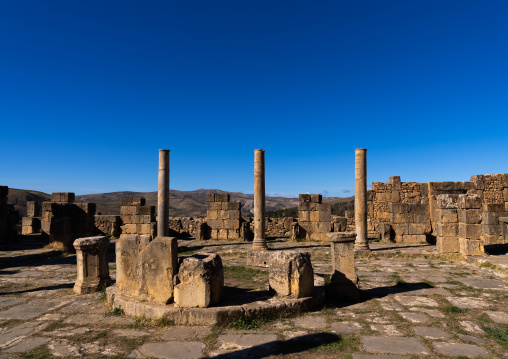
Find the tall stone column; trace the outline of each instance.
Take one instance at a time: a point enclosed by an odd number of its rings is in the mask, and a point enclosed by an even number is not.
[[[355,250],[360,251],[370,251],[367,234],[367,184],[366,177],[367,173],[366,160],[366,149],[355,149],[355,224],[357,236],[355,243]]]
[[[264,157],[265,149],[255,149],[254,168],[254,237],[252,249],[259,250],[264,250],[268,249],[265,237],[265,172]]]
[[[167,237],[169,234],[169,157],[170,151],[166,149],[160,149],[159,152],[158,186],[158,191],[157,232],[157,236],[161,236]]]

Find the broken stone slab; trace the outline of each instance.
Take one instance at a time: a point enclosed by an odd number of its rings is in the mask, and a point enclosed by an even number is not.
[[[268,267],[268,263],[271,256],[273,252],[269,250],[249,250],[247,253],[246,265],[250,266],[261,267]]]
[[[204,254],[196,254],[182,260],[177,276],[175,277],[174,298],[175,304],[180,307],[189,308],[198,307],[205,308],[219,303],[223,295],[224,279],[222,261],[219,255],[215,253],[211,254],[208,253]]]
[[[178,248],[177,239],[172,237],[158,237],[150,242],[150,236],[146,235],[122,235],[116,246],[116,256],[117,272],[116,276],[117,290],[118,294],[162,304],[168,304],[173,298],[173,278],[177,271],[178,265]]]
[[[355,268],[355,244],[356,234],[353,232],[337,232],[328,234],[331,244],[332,268],[331,278],[329,287],[332,296],[340,300],[359,301],[358,279]]]
[[[438,328],[432,327],[417,326],[412,328],[413,330],[416,334],[425,338],[435,340],[440,339],[445,340],[443,339],[448,339],[451,337],[450,334]]]
[[[73,289],[76,294],[86,294],[98,291],[111,284],[111,279],[109,275],[108,253],[109,241],[108,237],[104,236],[95,236],[76,239],[73,244],[76,250],[77,264],[77,279]]]
[[[291,296],[296,298],[311,297],[314,290],[314,277],[310,254],[305,252],[285,251],[276,251],[271,254],[269,261],[269,282],[270,288],[274,290],[280,296]]]

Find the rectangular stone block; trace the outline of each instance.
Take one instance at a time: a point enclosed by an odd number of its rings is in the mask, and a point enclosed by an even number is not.
[[[313,271],[309,254],[304,252],[286,251],[277,251],[273,252],[268,261],[269,273],[269,286],[280,296],[292,296],[296,298],[308,297],[312,296],[314,285],[314,280]]]
[[[73,203],[75,200],[75,194],[70,192],[55,192],[51,194],[51,202],[69,203]]]
[[[309,202],[304,202],[300,201],[298,207],[299,211],[310,211],[311,209],[311,203]]]
[[[483,237],[484,245],[490,245],[505,244],[508,243],[504,241],[502,235],[492,235],[486,234],[484,233]]]
[[[219,229],[218,232],[218,239],[221,240],[227,240],[228,238],[228,230],[226,229]]]
[[[378,212],[377,215],[377,219],[381,221],[386,221],[390,220],[390,215],[392,215],[388,212]]]
[[[391,192],[386,192],[384,193],[376,193],[375,196],[375,201],[380,202],[391,202]]]
[[[310,221],[310,211],[306,211],[303,210],[299,211],[299,221]]]
[[[436,212],[438,216],[438,221],[442,223],[458,223],[458,210],[456,209],[440,209]]]
[[[317,232],[324,233],[332,232],[331,231],[331,223],[329,222],[318,222],[315,224],[317,231]]]
[[[210,238],[213,239],[218,239],[219,234],[219,230],[217,229],[211,229],[210,232]]]
[[[415,234],[411,234],[409,235],[403,235],[403,243],[408,244],[419,244],[426,243],[426,235],[424,234],[419,234],[413,235]]]
[[[442,254],[447,253],[459,253],[460,249],[459,241],[458,237],[437,237],[436,245],[437,247],[438,252]]]
[[[215,201],[218,202],[229,202],[230,200],[230,195],[227,193],[216,193],[215,196]]]
[[[125,234],[137,234],[137,225],[135,224],[125,224],[121,226],[122,233]]]
[[[413,222],[412,221],[413,216],[409,213],[392,213],[391,215],[390,222],[397,224]]]
[[[392,229],[393,229],[395,234],[398,235],[410,234],[409,233],[409,226],[407,223],[403,224],[397,224],[393,223],[392,225]]]
[[[136,206],[121,206],[120,210],[120,214],[123,215],[135,215],[139,214],[138,209],[140,207]]]
[[[241,215],[241,214],[240,210],[230,210],[229,213],[229,219],[240,219]]]
[[[427,228],[426,224],[418,223],[409,223],[408,228],[408,234],[411,235],[425,235]]]
[[[445,224],[441,223],[437,223],[436,226],[436,232],[437,236],[444,237],[456,237],[458,234],[458,226],[459,226],[456,222],[455,224],[449,223]]]
[[[90,215],[95,215],[96,209],[96,204],[94,203],[85,202],[81,202],[79,203],[75,203],[75,206],[84,212],[79,214],[84,215],[82,214]]]
[[[22,220],[22,226],[32,226],[35,224],[33,223],[39,222],[40,224],[40,220],[36,219],[38,218],[27,217],[23,217]]]
[[[505,202],[508,202],[508,188],[504,188],[503,191],[503,198]]]
[[[311,202],[316,203],[322,203],[322,195],[320,194],[311,194]]]
[[[207,207],[209,211],[212,210],[222,210],[222,202],[207,202]]]
[[[241,203],[239,202],[222,202],[222,210],[229,210],[227,211],[234,210],[240,210],[241,208]]]
[[[482,226],[482,230],[484,235],[502,235],[502,226],[500,225],[491,225],[483,224]]]
[[[460,252],[460,253],[465,255],[468,256],[477,256],[485,254],[483,242],[480,240],[475,240],[463,238],[459,238]]]
[[[459,236],[460,238],[469,239],[480,239],[482,235],[482,225],[478,224],[469,224],[459,223]]]
[[[300,203],[305,202],[311,202],[311,195],[309,194],[299,194],[299,201]]]
[[[482,223],[486,225],[495,225],[499,224],[499,213],[497,212],[483,212],[482,215]]]
[[[240,227],[240,221],[237,219],[225,219],[227,220],[223,220],[223,223],[222,228],[230,230],[233,229],[239,229]]]
[[[137,214],[142,215],[149,215],[154,216],[155,214],[155,206],[140,206],[142,207],[137,207]],[[153,217],[152,216],[152,221],[156,220]]]
[[[127,198],[122,198],[121,201],[121,205],[124,206],[145,206],[146,203],[146,199],[142,197],[129,197]]]
[[[222,228],[222,220],[218,219],[214,219],[216,220],[207,220],[207,222],[208,226],[212,228],[212,230],[217,230]]]
[[[319,220],[319,212],[317,211],[310,211],[310,221],[313,222],[318,222]]]
[[[34,201],[27,201],[27,216],[30,217],[40,217],[41,215],[41,206],[40,206]]]
[[[457,209],[458,207],[458,199],[459,195],[457,194],[440,194],[438,195],[437,196],[437,208],[440,209]]]
[[[207,220],[215,220],[219,218],[219,210],[208,210],[207,213]],[[220,205],[220,202],[212,202],[215,203],[219,203]]]
[[[461,194],[463,195],[459,195],[458,201],[458,205],[460,209],[478,209],[482,208],[482,196],[481,196],[477,194]]]
[[[209,202],[215,202],[215,194],[213,193],[207,193],[206,196],[206,201]]]
[[[504,203],[484,203],[483,206],[483,212],[504,212],[505,210],[505,208]]]
[[[463,209],[459,210],[459,222],[469,224],[480,224],[482,221],[482,214],[480,209]]]

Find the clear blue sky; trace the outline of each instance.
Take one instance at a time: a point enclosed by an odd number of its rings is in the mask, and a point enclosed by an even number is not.
[[[368,182],[387,181],[390,175],[400,175],[403,181],[467,181],[472,174],[508,172],[508,1],[429,0],[423,1],[338,1],[161,1],[44,1],[6,0],[0,2],[0,185],[51,192],[70,191],[80,194],[126,190],[155,192],[157,185],[158,148],[171,149],[171,188],[181,190],[212,188],[253,193],[253,149],[266,148],[266,192],[272,195],[295,196],[299,193],[322,193],[329,196],[349,196],[354,188],[354,148],[368,148]]]

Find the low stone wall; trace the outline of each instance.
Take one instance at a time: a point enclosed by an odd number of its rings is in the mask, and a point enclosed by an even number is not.
[[[12,242],[16,239],[17,235],[17,231],[16,226],[19,220],[19,212],[14,209],[14,205],[7,204],[8,190],[8,186],[0,186],[0,244]]]
[[[95,215],[94,220],[95,220],[96,234],[110,235],[114,237],[119,237],[121,233],[121,227],[120,229],[121,220],[119,215]]]

